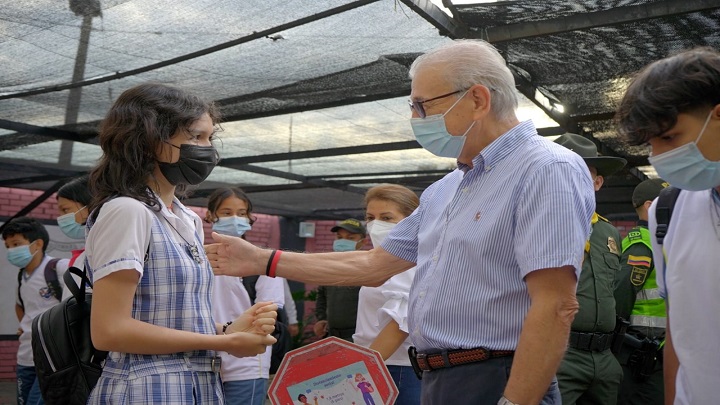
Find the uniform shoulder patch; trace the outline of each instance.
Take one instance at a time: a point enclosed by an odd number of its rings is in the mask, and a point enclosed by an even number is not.
[[[642,235],[640,231],[630,231],[627,235],[628,239],[632,241],[633,240],[640,240],[642,239]]]
[[[632,267],[630,278],[631,284],[635,286],[642,286],[647,278],[649,269],[646,267]]]
[[[616,240],[612,237],[608,237],[607,240],[607,246],[610,252],[614,254],[619,255],[620,253]]]
[[[628,257],[627,264],[631,266],[636,266],[649,268],[651,264],[651,258],[647,256],[642,256],[628,255]]]

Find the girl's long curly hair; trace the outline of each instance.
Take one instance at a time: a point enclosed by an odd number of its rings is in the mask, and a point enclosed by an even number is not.
[[[190,125],[207,113],[215,126],[219,120],[219,113],[213,104],[178,88],[156,83],[146,83],[131,88],[122,93],[109,110],[99,129],[99,140],[103,153],[97,165],[90,173],[90,186],[93,197],[88,208],[94,218],[97,214],[96,209],[110,199],[119,196],[127,196],[139,200],[154,209],[159,209],[160,204],[148,184],[152,177],[157,162],[156,153],[162,143],[166,142],[176,134],[178,130],[187,130]]]

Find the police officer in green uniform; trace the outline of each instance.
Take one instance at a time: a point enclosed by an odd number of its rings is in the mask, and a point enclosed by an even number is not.
[[[318,290],[315,313],[317,321],[313,328],[317,337],[334,336],[352,342],[352,337],[355,332],[360,286],[319,286]],[[363,247],[367,233],[365,226],[358,219],[348,218],[332,228],[331,232],[336,233],[336,238],[333,244],[333,250],[338,252],[359,250]]]
[[[639,218],[638,225],[630,231],[622,243],[621,269],[620,280],[615,291],[616,309],[619,316],[630,321],[630,326],[624,340],[621,351],[616,355],[623,368],[624,375],[619,394],[618,403],[631,405],[662,405],[664,401],[662,350],[666,324],[666,312],[664,300],[659,296],[654,269],[651,241],[651,236],[648,230],[648,209],[661,190],[670,184],[661,179],[649,179],[640,183],[633,192],[632,201]]]
[[[559,387],[564,405],[582,404],[594,404],[611,405],[616,403],[619,388],[622,378],[622,368],[611,351],[616,323],[615,299],[613,293],[617,284],[620,267],[620,233],[608,220],[596,214],[592,217],[592,231],[585,250],[585,256],[576,294],[579,305],[579,310],[572,324],[567,352],[557,373]],[[590,140],[577,134],[564,134],[554,141],[578,153],[586,162],[593,178],[596,192],[602,187],[604,177],[612,174],[623,168],[626,162],[623,158],[598,156],[596,145]]]

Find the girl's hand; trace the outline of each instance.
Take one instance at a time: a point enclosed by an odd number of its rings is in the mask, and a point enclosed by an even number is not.
[[[235,332],[221,337],[227,340],[224,344],[223,351],[236,357],[252,357],[266,352],[267,347],[273,345],[276,341],[276,339],[268,334],[262,335],[254,333],[240,332]]]
[[[234,320],[230,326],[226,329],[226,334],[230,334],[240,332],[246,332],[261,335],[268,335],[274,332],[277,315],[278,306],[271,302],[258,302]]]

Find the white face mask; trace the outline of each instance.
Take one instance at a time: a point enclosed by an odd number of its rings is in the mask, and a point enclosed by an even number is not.
[[[388,222],[376,220],[374,220],[367,223],[366,227],[370,236],[374,248],[379,247],[386,237],[395,226],[397,224]]]

